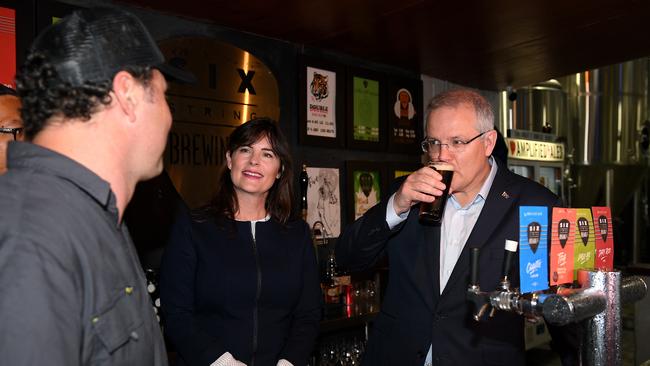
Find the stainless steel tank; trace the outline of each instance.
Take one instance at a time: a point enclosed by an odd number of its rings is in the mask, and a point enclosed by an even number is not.
[[[567,118],[558,127],[558,134],[567,137],[567,149],[569,153],[574,187],[572,191],[573,205],[577,207],[586,207],[592,205],[602,205],[611,206],[613,216],[619,216],[643,183],[648,171],[647,159],[640,143],[640,132],[644,123],[648,118],[648,94],[649,62],[647,58],[641,59],[587,71],[558,79],[567,95]]]
[[[627,251],[626,258],[618,260],[627,263],[638,262],[643,253],[650,259],[650,249],[645,239],[650,234],[650,219],[648,214],[649,170],[648,146],[650,142],[650,118],[648,109],[650,105],[650,57],[631,61],[582,72],[535,85],[502,93],[499,108],[500,128],[542,132],[545,125],[550,125],[552,134],[566,143],[567,161],[565,175],[570,205],[574,207],[609,206],[625,242],[621,246],[634,246],[619,251]]]
[[[574,159],[575,164],[640,164],[641,152],[639,148],[639,132],[648,115],[648,88],[649,62],[647,58],[636,60],[592,70],[565,77],[559,79],[567,96],[567,123],[559,127],[559,133],[568,137],[569,148],[575,148]]]
[[[516,91],[517,95],[514,105],[513,111],[515,115],[513,129],[526,130],[541,132],[547,132],[545,128],[550,128],[549,133],[557,134],[558,131],[557,126],[566,124],[566,94],[563,92],[561,83],[553,79],[527,87],[520,88]]]

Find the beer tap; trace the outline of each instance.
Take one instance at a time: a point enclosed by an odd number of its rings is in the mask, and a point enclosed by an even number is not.
[[[471,276],[467,294],[468,300],[474,303],[476,311],[473,317],[477,321],[483,321],[494,316],[497,310],[510,311],[529,316],[536,316],[540,315],[539,299],[537,294],[532,295],[530,299],[522,296],[517,290],[511,289],[509,274],[511,270],[512,264],[518,245],[517,241],[506,240],[504,261],[502,269],[501,280],[497,289],[491,292],[485,292],[481,291],[478,281],[478,267],[479,248],[470,248],[470,270]],[[490,309],[488,317],[484,316]]]
[[[478,279],[478,272],[480,248],[472,247],[470,250],[470,285],[468,289],[467,296],[468,300],[474,303],[475,308],[477,310],[473,317],[475,321],[481,321],[490,306],[488,297],[486,293],[481,292]]]
[[[470,283],[467,290],[467,297],[475,306],[476,311],[473,317],[476,321],[484,321],[494,316],[496,310],[513,312],[523,316],[543,316],[548,323],[555,325],[565,325],[571,323],[580,323],[582,328],[581,337],[581,358],[585,366],[621,365],[622,359],[620,347],[621,341],[621,305],[642,299],[648,291],[648,286],[642,278],[637,276],[622,278],[620,271],[611,271],[578,269],[578,282],[580,288],[569,289],[560,287],[532,294],[522,294],[516,289],[511,289],[508,276],[516,248],[516,241],[513,250],[512,243],[506,243],[506,255],[503,267],[502,279],[497,289],[491,292],[481,291],[478,279],[479,248],[470,248]]]

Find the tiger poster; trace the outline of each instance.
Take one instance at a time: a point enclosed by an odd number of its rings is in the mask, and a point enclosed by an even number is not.
[[[336,122],[336,73],[331,71],[312,67],[307,67],[307,81],[306,85],[307,101],[307,126],[306,131],[307,135],[312,136],[335,138],[337,137]]]

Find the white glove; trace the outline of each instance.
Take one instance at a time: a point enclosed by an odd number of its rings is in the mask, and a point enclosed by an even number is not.
[[[277,362],[277,366],[295,366],[292,363],[285,359],[281,359]]]
[[[245,366],[247,365],[237,360],[228,352],[226,352],[210,365],[211,366]]]

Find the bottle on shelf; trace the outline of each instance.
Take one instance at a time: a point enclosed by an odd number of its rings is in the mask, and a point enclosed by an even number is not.
[[[338,304],[341,302],[340,291],[340,287],[338,283],[337,274],[338,276],[336,261],[335,256],[333,251],[330,251],[326,263],[325,271],[325,275],[322,284],[323,291],[326,304]]]
[[[306,169],[307,168],[306,164],[302,164],[302,170],[299,176],[299,181],[301,197],[301,215],[303,220],[307,221],[307,195],[309,179]]]

